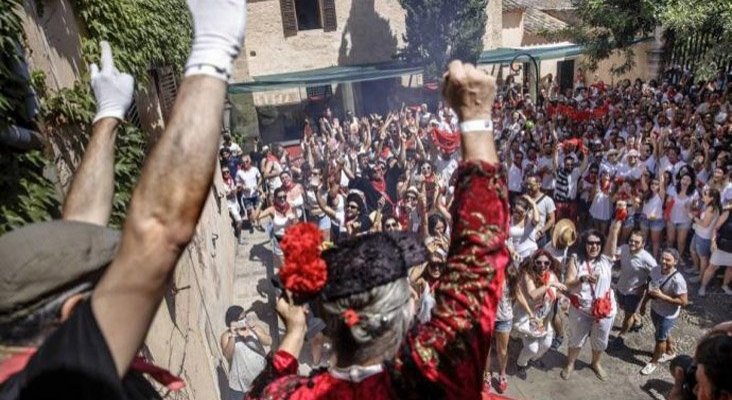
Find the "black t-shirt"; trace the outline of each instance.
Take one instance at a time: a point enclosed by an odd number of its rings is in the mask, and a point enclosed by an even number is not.
[[[140,373],[128,372],[123,381],[118,377],[114,361],[92,312],[90,302],[86,300],[73,312],[72,316],[53,333],[43,344],[29,362],[25,369],[13,376],[0,387],[0,400],[29,399],[161,399],[159,395]]]

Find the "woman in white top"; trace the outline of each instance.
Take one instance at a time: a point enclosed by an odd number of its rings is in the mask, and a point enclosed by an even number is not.
[[[612,272],[612,262],[608,255],[602,252],[605,237],[600,231],[590,230],[582,234],[579,250],[581,256],[574,255],[570,258],[567,273],[566,285],[570,293],[571,306],[569,312],[569,338],[567,363],[561,373],[561,377],[565,380],[569,378],[574,370],[574,365],[584,344],[589,337],[592,349],[592,356],[591,367],[599,379],[603,381],[607,379],[607,375],[600,363],[601,357],[607,346],[617,307],[611,286]],[[619,231],[622,223],[616,220],[610,227]],[[601,310],[592,306],[597,302],[604,305]],[[609,252],[611,247],[605,243],[605,252]],[[604,311],[601,313],[593,313],[593,311]]]
[[[593,189],[590,196],[591,201],[589,212],[592,219],[592,227],[604,233],[607,232],[612,216],[612,196],[613,184],[611,181],[609,173],[605,170],[601,170],[598,182]]]
[[[551,346],[554,337],[554,333],[551,322],[553,316],[552,312],[560,290],[565,292],[566,288],[558,279],[555,272],[560,270],[559,262],[545,250],[541,249],[537,251],[521,265],[516,301],[514,320],[514,330],[522,338],[523,346],[517,360],[518,372],[518,377],[525,378],[529,361],[540,359]]]
[[[711,253],[712,235],[717,219],[721,212],[720,194],[718,190],[707,186],[702,193],[702,210],[700,216],[691,215],[694,225],[695,235],[692,241],[691,252],[695,267],[699,269],[699,277],[691,277],[686,280],[693,283],[702,282],[698,293],[702,297],[706,295],[706,290],[707,286],[713,277],[716,269],[711,273],[707,274]]]
[[[692,174],[686,173],[678,179],[676,185],[668,188],[666,199],[666,207],[671,207],[670,214],[666,222],[667,232],[667,240],[670,245],[676,244],[676,248],[680,256],[680,260],[683,260],[688,236],[691,229],[692,223],[689,213],[691,209],[692,202],[697,198],[696,190],[694,184],[695,179]]]
[[[279,244],[284,236],[286,228],[298,222],[298,217],[295,211],[290,205],[287,200],[287,192],[283,186],[274,191],[274,204],[263,211],[257,216],[258,221],[267,217],[271,217],[271,232],[274,258],[276,263],[275,267],[282,265],[283,258],[283,254]]]
[[[652,246],[652,253],[655,259],[660,255],[663,229],[665,228],[665,222],[663,218],[663,208],[665,193],[664,186],[664,174],[660,174],[660,180],[657,176],[651,178],[649,173],[644,173],[641,182],[643,193],[643,199],[641,223],[641,227],[644,237],[644,241],[647,240],[650,232],[650,242]]]
[[[515,254],[515,258],[519,262],[533,253],[538,247],[536,240],[536,236],[540,229],[537,225],[539,223],[540,215],[533,200],[528,195],[524,195],[517,199],[512,209],[512,213],[509,230],[509,249]]]

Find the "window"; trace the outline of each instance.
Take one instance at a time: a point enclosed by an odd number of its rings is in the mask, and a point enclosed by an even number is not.
[[[295,6],[298,29],[299,31],[306,30],[318,29],[322,28],[319,6],[319,1],[315,0],[294,0]]]
[[[336,31],[337,27],[337,19],[335,7],[335,0],[280,0],[280,7],[282,16],[284,37],[289,37],[297,35],[298,31],[319,29],[323,29],[326,32]]]

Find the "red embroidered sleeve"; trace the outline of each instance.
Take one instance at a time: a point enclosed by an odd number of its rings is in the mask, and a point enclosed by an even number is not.
[[[507,236],[509,212],[504,171],[500,165],[471,162],[460,165],[455,190],[455,198],[452,211],[454,223],[447,268],[440,279],[435,295],[436,303],[431,322],[420,326],[408,337],[406,345],[410,350],[411,360],[400,359],[404,353],[395,361],[395,367],[405,379],[426,379],[442,389],[446,398],[459,399],[481,398],[482,378],[487,356],[503,279],[503,271],[510,257],[505,244]],[[408,371],[413,365],[419,371]]]
[[[284,351],[279,350],[274,353],[272,361],[275,371],[281,376],[297,373],[299,364],[297,359],[289,353]]]

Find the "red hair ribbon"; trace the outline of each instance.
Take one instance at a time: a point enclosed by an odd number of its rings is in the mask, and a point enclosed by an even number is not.
[[[359,323],[360,319],[360,317],[357,312],[350,308],[347,308],[342,314],[343,320],[344,318],[344,323],[350,328],[354,326]]]

